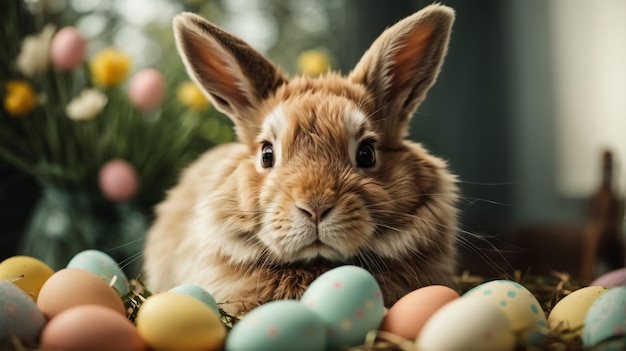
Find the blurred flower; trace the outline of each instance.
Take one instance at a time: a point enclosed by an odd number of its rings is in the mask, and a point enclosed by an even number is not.
[[[90,66],[91,75],[95,84],[105,87],[113,87],[118,85],[126,79],[130,69],[130,57],[118,50],[112,47],[101,50],[92,60]]]
[[[23,40],[21,50],[16,60],[16,64],[19,71],[23,74],[29,77],[33,77],[36,74],[43,71],[48,67],[49,57],[49,50],[50,42],[54,33],[55,29],[54,25],[47,24],[39,34],[31,35],[26,36]]]
[[[54,66],[59,69],[69,71],[76,69],[85,59],[87,45],[86,41],[76,28],[72,27],[65,27],[55,34],[50,45],[50,57]]]
[[[108,101],[107,96],[98,90],[96,89],[83,89],[79,96],[72,99],[66,108],[66,113],[68,117],[74,120],[87,120],[95,118],[103,109]]]
[[[129,84],[129,97],[134,106],[143,111],[152,110],[160,105],[165,95],[166,84],[162,74],[157,70],[153,68],[147,68],[134,75]]]
[[[299,72],[309,75],[314,76],[319,75],[326,72],[330,70],[330,60],[327,54],[321,51],[317,50],[307,50],[300,54],[297,60],[297,68]]]
[[[189,80],[184,82],[180,84],[177,90],[177,96],[179,100],[183,103],[187,105],[191,108],[197,110],[203,110],[209,107],[210,103],[209,101],[200,89],[195,82]]]
[[[4,98],[4,107],[8,113],[14,116],[23,116],[32,111],[37,103],[37,99],[30,83],[24,80],[10,80],[5,84],[6,94]]]

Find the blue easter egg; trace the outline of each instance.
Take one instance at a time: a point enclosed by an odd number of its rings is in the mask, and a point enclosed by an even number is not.
[[[294,300],[278,300],[263,305],[252,310],[238,322],[228,334],[225,346],[225,351],[321,351],[325,349],[327,341],[324,324],[316,314],[305,306]]]
[[[211,308],[216,314],[219,318],[221,315],[216,301],[213,297],[207,290],[198,285],[192,284],[184,284],[175,287],[169,290],[171,292],[180,293],[188,295],[193,297],[201,301]]]
[[[332,269],[319,276],[307,289],[301,298],[301,302],[315,312],[325,324],[328,335],[328,350],[341,350],[345,347],[363,344],[368,331],[379,329],[384,313],[384,303],[381,289],[374,277],[365,269],[355,266],[348,265]]]
[[[29,343],[36,343],[46,322],[45,318],[38,308],[33,299],[18,287],[8,281],[0,280],[0,349],[3,346],[14,346],[13,342],[15,337],[22,342]]]
[[[113,286],[121,295],[126,295],[129,291],[129,283],[125,274],[114,259],[104,252],[97,250],[91,249],[80,252],[73,257],[68,264],[66,268],[76,268],[85,270],[90,272],[105,280],[106,283],[110,285],[111,281],[116,277]]]

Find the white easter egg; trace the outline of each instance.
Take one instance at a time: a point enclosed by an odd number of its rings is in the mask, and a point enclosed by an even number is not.
[[[421,351],[456,351],[460,350],[469,351],[501,351],[514,350],[516,343],[516,337],[511,324],[502,311],[489,302],[482,299],[470,297],[453,300],[441,308],[426,322],[416,341],[417,348]]]

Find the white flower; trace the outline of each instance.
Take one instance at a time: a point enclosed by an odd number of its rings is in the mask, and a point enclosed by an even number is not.
[[[36,74],[43,71],[48,67],[49,59],[49,49],[50,43],[55,31],[54,25],[48,24],[44,28],[39,34],[31,35],[26,36],[23,40],[21,50],[16,60],[16,64],[19,71],[28,77],[32,77]]]
[[[103,109],[108,101],[107,96],[98,90],[96,89],[83,89],[79,96],[72,99],[65,109],[68,117],[74,120],[87,120],[95,118]]]

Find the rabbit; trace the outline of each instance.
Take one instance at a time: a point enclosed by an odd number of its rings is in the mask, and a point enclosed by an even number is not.
[[[434,4],[426,7],[391,26],[378,37],[349,74],[329,72],[316,77],[298,76],[288,77],[272,62],[240,39],[193,13],[181,13],[174,18],[173,25],[177,47],[189,75],[218,109],[231,118],[239,141],[210,149],[182,172],[180,180],[156,207],[154,223],[148,231],[144,249],[143,280],[153,292],[165,291],[179,284],[196,284],[205,288],[218,302],[226,314],[241,315],[266,302],[281,299],[298,299],[310,283],[323,273],[335,267],[348,264],[360,266],[371,272],[379,284],[387,307],[409,292],[426,285],[439,284],[452,286],[456,267],[458,181],[443,159],[431,155],[421,144],[406,139],[409,120],[435,81],[446,53],[455,13],[450,7]]]

